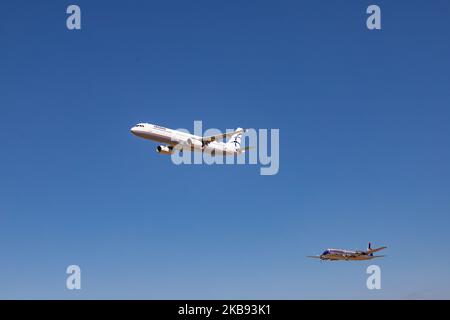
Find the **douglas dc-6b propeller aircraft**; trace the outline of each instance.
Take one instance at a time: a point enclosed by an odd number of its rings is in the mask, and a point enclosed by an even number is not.
[[[140,123],[131,128],[131,132],[135,135],[142,138],[164,143],[166,145],[159,145],[156,149],[158,153],[165,154],[172,154],[178,149],[188,148],[192,151],[206,152],[212,155],[230,155],[241,154],[250,148],[241,148],[241,138],[245,130],[241,128],[236,129],[236,131],[217,135],[202,137],[152,124],[144,123]],[[231,138],[226,143],[217,141],[229,137]]]
[[[328,249],[324,251],[321,255],[317,256],[307,256],[310,258],[316,258],[322,260],[327,260],[331,261],[338,260],[370,260],[375,258],[384,257],[384,255],[373,256],[373,253],[387,248],[386,246],[381,247],[374,249],[371,248],[371,243],[369,242],[367,251],[360,251],[358,250],[354,251],[338,249]]]

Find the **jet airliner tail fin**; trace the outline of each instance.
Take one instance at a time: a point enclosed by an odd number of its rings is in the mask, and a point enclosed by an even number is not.
[[[227,144],[228,147],[231,147],[230,146],[236,150],[234,151],[239,151],[241,147],[241,143],[242,135],[244,131],[245,130],[241,128],[237,128],[235,132],[228,141]]]

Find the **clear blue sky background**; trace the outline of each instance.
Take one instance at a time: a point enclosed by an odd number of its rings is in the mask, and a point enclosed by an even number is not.
[[[450,298],[450,214],[450,4],[447,0],[419,1],[76,1],[1,1],[0,10],[0,298],[146,298],[151,299],[244,298],[293,299],[308,298],[342,299],[361,298]],[[156,144],[130,135],[129,128],[137,122],[156,123],[168,127],[193,129],[193,120],[203,120],[204,128],[280,128],[280,174],[260,177],[258,166],[174,166],[169,157],[156,154]],[[367,263],[327,263],[305,258],[328,247],[365,248],[368,242],[388,246],[386,258],[376,261],[382,269],[382,291],[366,289]],[[82,290],[76,292],[65,289],[66,266],[78,263],[82,270]],[[375,3],[382,7],[382,31],[370,31],[365,27],[367,5]],[[74,2],[82,8],[82,31],[66,30],[66,7]]]

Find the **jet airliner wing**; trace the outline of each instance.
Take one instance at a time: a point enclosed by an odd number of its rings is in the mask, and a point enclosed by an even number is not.
[[[241,130],[238,130],[231,132],[219,134],[218,135],[208,136],[202,137],[202,141],[206,143],[230,137],[235,134],[242,133],[246,132],[245,131],[244,129],[239,129]]]

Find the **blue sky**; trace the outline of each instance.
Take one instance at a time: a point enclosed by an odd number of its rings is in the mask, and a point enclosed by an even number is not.
[[[99,298],[176,299],[309,299],[450,298],[450,258],[448,254],[450,214],[450,80],[449,1],[140,1],[80,1],[3,1],[0,6],[0,158],[0,298],[85,299]],[[156,144],[130,135],[129,128],[137,122],[156,123],[167,127],[193,129],[193,120],[202,120],[204,128],[280,128],[280,172],[274,176],[260,176],[258,166],[173,165],[169,158],[155,153]],[[386,259],[375,261],[382,269],[382,290],[366,289],[367,263],[324,263],[304,258],[328,247],[365,248],[368,242],[388,246]],[[368,31],[365,25],[367,5],[376,3],[382,10],[382,31]],[[75,2],[82,9],[82,31],[66,30],[66,7]],[[82,291],[69,291],[65,287],[67,265],[78,264],[82,271]]]

